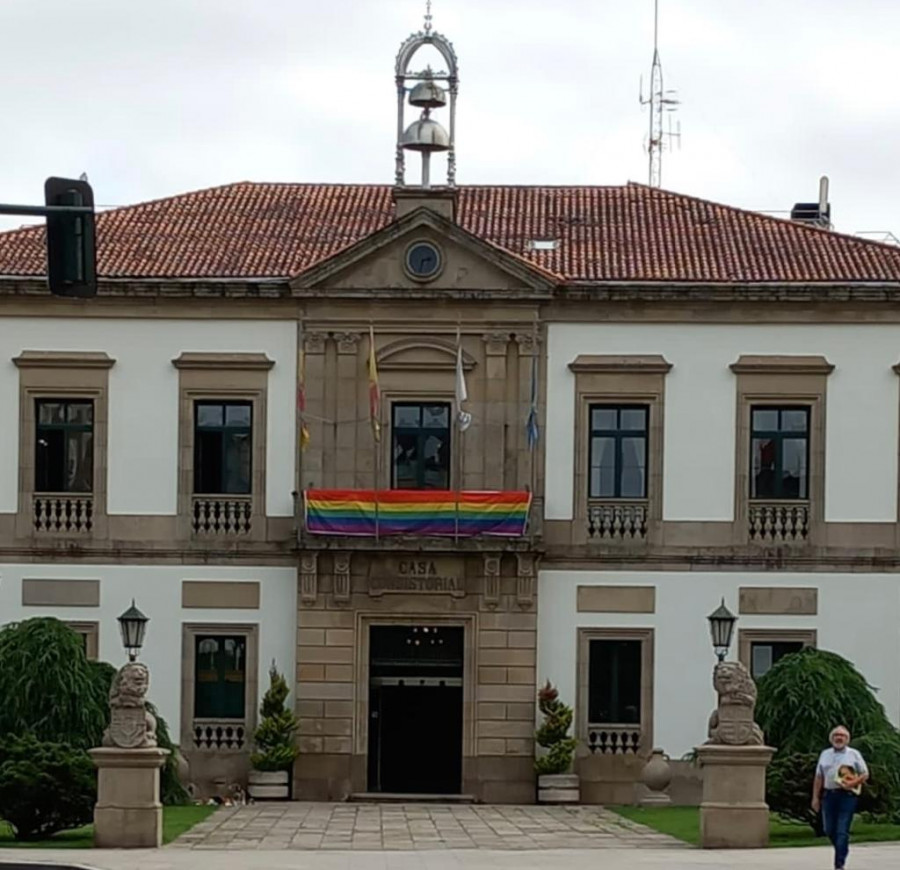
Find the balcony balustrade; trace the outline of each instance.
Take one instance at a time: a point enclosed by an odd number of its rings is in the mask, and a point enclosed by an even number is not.
[[[248,537],[252,529],[252,496],[239,496],[229,495],[217,496],[195,495],[192,499],[191,524],[193,533],[199,537],[220,538]]]
[[[52,493],[42,493],[33,495],[33,520],[35,530],[39,533],[67,535],[89,535],[93,528],[93,515],[94,499],[92,494]]]
[[[588,726],[588,748],[592,754],[615,755],[638,754],[642,744],[642,732],[640,727],[633,724],[595,724]]]
[[[596,541],[643,541],[647,539],[649,506],[646,500],[634,501],[588,500],[587,527],[589,539]]]
[[[809,501],[775,501],[771,502],[751,501],[748,507],[748,515],[749,537],[751,541],[766,544],[781,544],[804,543],[809,537]]]
[[[215,752],[220,751],[241,751],[248,747],[246,722],[238,720],[220,720],[198,719],[193,722],[192,734],[194,748],[203,751]]]

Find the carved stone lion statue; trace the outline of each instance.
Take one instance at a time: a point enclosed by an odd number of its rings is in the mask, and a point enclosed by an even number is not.
[[[761,728],[754,722],[754,712],[757,696],[756,685],[744,665],[738,662],[720,662],[714,669],[713,684],[718,694],[718,706],[709,719],[708,744],[741,745],[764,745],[764,738]]]
[[[147,710],[145,697],[149,687],[149,671],[145,664],[130,661],[118,671],[112,682],[109,694],[109,700],[111,716],[110,723],[103,736],[103,746],[112,746],[131,749],[157,747],[156,718]]]

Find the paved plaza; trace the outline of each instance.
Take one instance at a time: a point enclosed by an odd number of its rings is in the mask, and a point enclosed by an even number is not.
[[[393,851],[461,849],[522,850],[546,850],[576,848],[684,848],[682,843],[599,807],[402,804],[391,804],[278,802],[222,809],[178,839],[171,848],[192,849],[280,850],[285,849]]]
[[[831,866],[831,847],[703,852],[594,806],[563,807],[474,805],[266,803],[237,808],[223,808],[170,845],[158,850],[38,850],[0,849],[0,870],[8,861],[20,867],[32,862],[64,863],[99,870],[192,870],[214,866],[219,870],[545,870],[553,866],[569,870],[607,870],[739,868],[743,870],[815,870]],[[850,866],[855,870],[896,870],[900,865],[900,844],[877,844],[852,847]]]

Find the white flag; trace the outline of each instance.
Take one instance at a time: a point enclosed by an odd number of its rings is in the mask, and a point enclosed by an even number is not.
[[[468,399],[465,377],[461,344],[458,336],[457,343],[456,386],[455,398],[457,413],[457,421],[461,432],[463,432],[468,428],[472,421],[472,415],[463,409],[463,405]]]

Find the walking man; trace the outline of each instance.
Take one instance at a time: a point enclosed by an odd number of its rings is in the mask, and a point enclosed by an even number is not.
[[[848,855],[850,830],[858,796],[869,775],[867,766],[861,754],[849,746],[851,732],[841,725],[834,728],[830,735],[831,747],[821,753],[817,767],[813,786],[811,807],[816,812],[822,811],[824,831],[835,848],[834,867],[838,870],[843,870]]]

